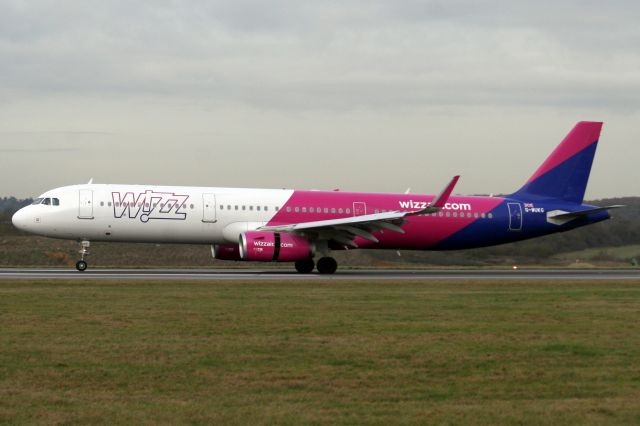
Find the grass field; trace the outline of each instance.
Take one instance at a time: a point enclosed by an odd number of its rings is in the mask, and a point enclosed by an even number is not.
[[[625,424],[640,423],[640,283],[591,282],[587,283],[388,282],[238,283],[122,283],[6,282],[0,282],[0,422],[11,423],[237,424],[391,424]]]

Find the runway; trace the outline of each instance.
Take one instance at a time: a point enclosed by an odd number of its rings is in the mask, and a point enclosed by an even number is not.
[[[482,270],[423,270],[375,269],[343,269],[332,275],[308,274],[301,274],[288,270],[269,269],[263,270],[243,269],[92,269],[82,272],[70,269],[9,269],[0,269],[0,280],[68,280],[81,281],[85,280],[122,281],[181,281],[262,281],[266,280],[283,281],[363,280],[367,281],[376,280],[402,281],[415,280],[516,280],[539,281],[578,280],[640,280],[640,269],[592,269],[576,270],[554,269]]]

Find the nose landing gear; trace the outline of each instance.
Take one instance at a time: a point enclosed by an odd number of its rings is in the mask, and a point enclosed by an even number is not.
[[[85,260],[85,256],[88,256],[90,252],[89,253],[90,242],[86,240],[84,240],[80,242],[81,249],[79,251],[81,258],[76,264],[76,269],[81,272],[85,271],[87,269],[88,265],[86,261]]]

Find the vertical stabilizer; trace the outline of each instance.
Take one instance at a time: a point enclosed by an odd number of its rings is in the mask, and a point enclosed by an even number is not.
[[[602,126],[602,122],[588,122],[584,121],[576,124],[575,126],[529,179],[521,189],[511,196],[518,198],[540,198],[557,199],[580,204],[582,203]]]

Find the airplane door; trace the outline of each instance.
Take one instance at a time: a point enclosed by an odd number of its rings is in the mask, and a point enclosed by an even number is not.
[[[520,203],[508,203],[509,217],[509,231],[522,231],[522,208]]]
[[[216,214],[216,198],[215,194],[203,194],[203,216],[202,221],[205,222],[214,223],[217,221]]]
[[[94,219],[93,212],[93,190],[79,190],[79,206],[78,219]]]
[[[366,215],[366,203],[364,202],[353,202],[353,215],[355,216],[359,216]]]

